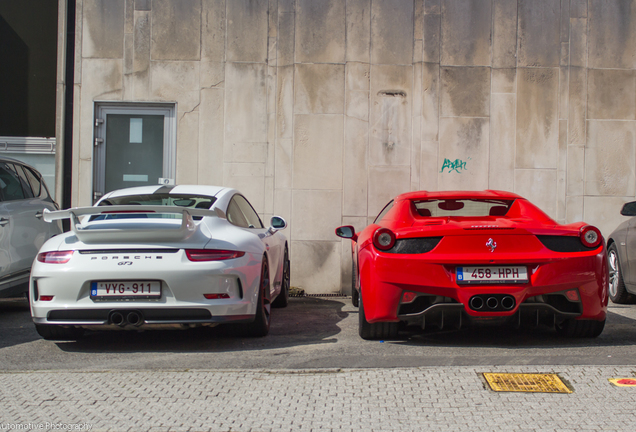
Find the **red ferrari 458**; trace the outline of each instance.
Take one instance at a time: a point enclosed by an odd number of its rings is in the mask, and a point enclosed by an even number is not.
[[[557,333],[571,337],[597,337],[604,328],[608,299],[608,270],[604,238],[598,229],[582,222],[561,226],[527,200],[513,193],[489,190],[481,192],[458,191],[446,192],[413,192],[400,195],[386,205],[372,224],[356,233],[353,226],[343,226],[336,229],[337,236],[352,239],[353,285],[353,305],[359,307],[359,333],[363,339],[389,339],[397,336],[400,325],[439,328],[460,327],[467,322],[505,323],[517,326],[547,324],[556,328]]]

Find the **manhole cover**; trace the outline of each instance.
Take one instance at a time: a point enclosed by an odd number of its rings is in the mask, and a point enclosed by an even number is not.
[[[498,392],[532,392],[555,393],[573,393],[561,380],[556,374],[522,374],[500,373],[483,373],[484,377],[492,390]]]

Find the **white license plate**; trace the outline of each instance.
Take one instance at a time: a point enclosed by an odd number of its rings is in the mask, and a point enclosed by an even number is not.
[[[91,283],[91,298],[96,299],[155,299],[161,297],[161,285],[160,281],[100,281]]]
[[[524,283],[528,282],[527,266],[475,266],[471,267],[456,267],[456,279],[458,284],[501,283]]]

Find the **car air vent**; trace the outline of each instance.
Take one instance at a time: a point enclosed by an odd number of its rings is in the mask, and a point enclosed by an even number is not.
[[[429,252],[435,248],[442,238],[443,237],[426,237],[422,238],[415,238],[397,239],[393,247],[385,252],[387,253],[406,254],[420,254]]]
[[[583,244],[578,236],[564,236],[542,235],[537,235],[537,237],[545,247],[555,252],[581,252],[592,251],[598,248],[598,246],[590,248],[583,245]]]
[[[466,230],[513,230],[516,228],[512,227],[503,227],[495,225],[472,225],[474,226],[463,228]]]

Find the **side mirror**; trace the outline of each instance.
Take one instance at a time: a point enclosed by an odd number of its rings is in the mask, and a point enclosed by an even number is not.
[[[355,241],[357,240],[357,236],[355,233],[355,229],[353,226],[347,225],[348,226],[343,226],[336,228],[335,232],[338,237],[349,239]]]
[[[270,226],[271,224],[270,231],[272,231],[281,230],[286,228],[287,224],[285,220],[281,217],[277,216],[273,216],[270,221]]]
[[[631,202],[624,204],[620,213],[621,215],[626,216],[636,216],[636,201],[632,202]]]

